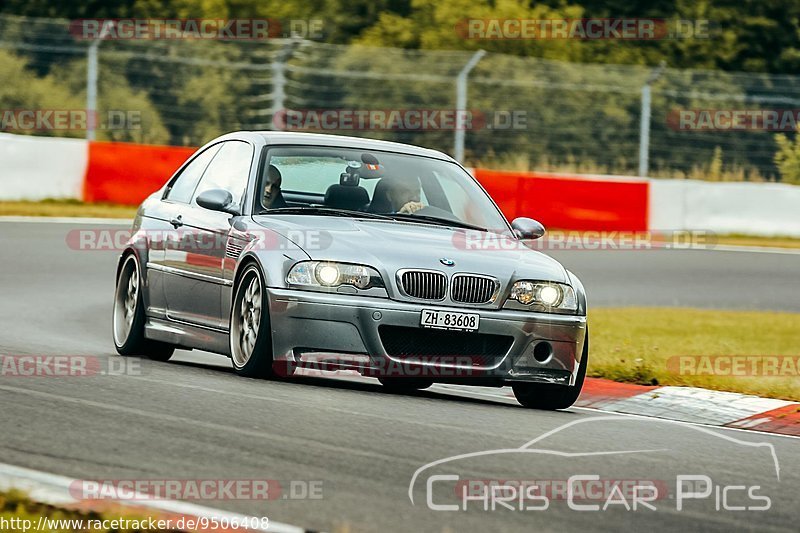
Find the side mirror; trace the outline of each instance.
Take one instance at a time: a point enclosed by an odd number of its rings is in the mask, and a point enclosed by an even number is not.
[[[519,217],[514,220],[511,225],[517,238],[523,240],[533,240],[543,237],[546,231],[543,225],[536,220],[524,217]]]
[[[230,192],[222,189],[210,189],[200,194],[196,199],[197,204],[202,207],[214,211],[218,211],[235,215],[239,215],[238,206],[233,203],[233,197]]]

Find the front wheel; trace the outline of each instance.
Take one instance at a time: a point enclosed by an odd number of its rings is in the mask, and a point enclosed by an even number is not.
[[[239,375],[257,378],[274,377],[272,343],[266,289],[263,276],[258,266],[252,264],[246,267],[237,286],[232,304],[229,336],[231,356],[234,370]]]
[[[125,356],[145,356],[156,361],[168,361],[173,354],[176,347],[169,344],[151,340],[145,338],[144,330],[146,319],[141,287],[142,283],[139,263],[135,254],[130,254],[125,260],[118,276],[115,294],[112,324],[115,347],[119,354]]]
[[[516,383],[511,386],[517,400],[523,407],[536,409],[547,410],[567,409],[577,401],[582,389],[587,369],[589,348],[588,328],[585,335],[584,345],[575,385],[571,386],[531,383]]]

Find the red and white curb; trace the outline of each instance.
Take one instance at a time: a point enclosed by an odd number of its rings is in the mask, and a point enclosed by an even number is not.
[[[687,423],[741,429],[796,437],[800,437],[800,403],[736,393],[717,391],[693,387],[659,386],[647,386],[617,382],[596,378],[587,378],[582,393],[574,407],[598,410],[605,412],[643,416]],[[507,387],[496,389],[469,387],[457,385],[433,385],[432,392],[448,393],[514,402],[511,390]]]
[[[239,514],[174,500],[152,500],[141,494],[135,494],[132,500],[83,500],[75,498],[69,488],[80,480],[1,463],[0,464],[0,492],[15,489],[25,492],[31,500],[63,509],[100,512],[126,511],[126,513],[135,513],[142,518],[150,517],[161,520],[170,520],[176,524],[181,518],[193,520],[196,524],[199,519],[214,519],[228,523],[258,523],[259,519]],[[208,528],[190,530],[207,532],[260,531],[275,533],[306,533],[303,528],[270,520],[267,528],[242,528],[232,529]]]
[[[667,386],[653,387],[620,383],[601,379],[587,379],[582,393],[576,405],[611,412],[640,415],[706,425],[738,428],[785,435],[800,436],[800,404],[795,402],[765,398],[738,393],[709,390],[700,388]]]

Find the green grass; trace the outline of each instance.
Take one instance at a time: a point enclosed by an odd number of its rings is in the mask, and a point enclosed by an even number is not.
[[[705,235],[698,233],[693,239],[692,243],[699,247],[705,247],[712,250],[715,246],[747,246],[800,249],[800,238],[785,236],[764,237],[735,234],[713,234]],[[622,232],[611,231],[607,232],[600,232],[603,237],[609,237],[615,244],[618,240],[623,244],[631,244],[635,236],[637,242],[650,243],[653,248],[657,248],[666,244],[688,244],[686,240],[692,236],[688,233],[678,232],[674,235],[664,234],[655,231],[651,236],[646,231],[636,232]],[[590,245],[599,241],[600,235],[596,232],[588,232],[548,228],[546,236],[551,239],[562,239],[554,244],[554,249],[558,249],[559,242],[563,242],[566,249],[577,249],[584,242]],[[548,250],[545,246],[544,251]]]
[[[132,219],[136,212],[136,207],[113,204],[104,204],[84,203],[77,200],[62,200],[52,199],[41,201],[0,201],[0,216],[16,216],[112,218]],[[730,235],[714,235],[708,238],[713,240],[709,245],[725,245],[758,246],[800,249],[800,238],[794,238],[785,236],[767,237],[761,237],[732,234]],[[552,237],[558,235],[571,236],[579,240],[581,232],[567,231],[550,228],[547,233]],[[663,239],[663,236],[655,235],[656,240]]]
[[[678,308],[598,308],[590,311],[591,347],[588,375],[626,382],[653,385],[692,386],[800,401],[800,377],[797,373],[787,377],[688,375],[669,365],[670,358],[678,356],[717,356],[724,355],[751,356],[789,356],[800,357],[800,314],[771,312],[703,310]]]
[[[24,532],[25,520],[29,521],[30,528],[26,531],[35,532],[41,516],[54,520],[82,521],[83,525],[95,525],[87,521],[125,519],[131,521],[140,521],[145,523],[146,516],[129,509],[118,508],[119,512],[115,512],[111,510],[99,512],[68,509],[32,501],[23,491],[11,490],[6,492],[0,492],[0,519],[4,519],[11,528],[2,531],[15,531]],[[50,522],[50,527],[40,530],[49,533],[74,533],[87,531],[87,529],[75,528],[78,524],[73,522],[72,528],[64,522],[60,522],[61,527],[55,527],[55,522]],[[94,528],[88,530],[94,533],[144,533],[148,529],[126,529]]]
[[[74,217],[131,219],[135,216],[137,208],[133,206],[124,206],[112,204],[95,204],[85,203],[75,200],[46,200],[37,202],[29,201],[0,201],[0,216],[27,216],[50,217]]]

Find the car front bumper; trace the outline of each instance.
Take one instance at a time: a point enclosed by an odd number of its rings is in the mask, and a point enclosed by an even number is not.
[[[398,302],[391,299],[287,289],[269,288],[268,292],[274,359],[277,366],[315,368],[322,370],[353,369],[365,375],[423,377],[445,382],[474,381],[501,384],[509,380],[574,385],[586,333],[586,317],[521,311],[446,307],[433,304]],[[479,334],[510,336],[514,340],[504,356],[476,362],[468,358],[455,356],[448,359],[419,357],[412,359],[388,354],[382,341],[379,326],[386,325],[420,329],[421,309],[476,313],[480,315]],[[547,343],[535,352],[536,346],[542,343]],[[409,334],[414,335],[414,329],[408,329]]]

